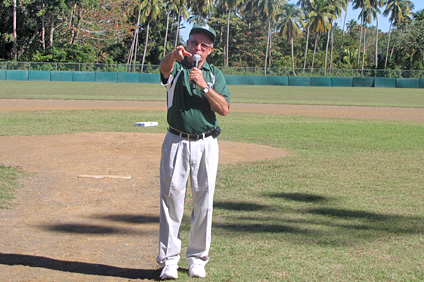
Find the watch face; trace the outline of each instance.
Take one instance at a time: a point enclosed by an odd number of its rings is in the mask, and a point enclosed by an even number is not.
[[[202,92],[204,93],[208,93],[209,91],[209,87],[207,87],[203,89]]]

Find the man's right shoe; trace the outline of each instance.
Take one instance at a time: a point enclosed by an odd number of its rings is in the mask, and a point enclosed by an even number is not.
[[[178,279],[178,266],[176,265],[165,265],[165,266],[162,270],[160,275],[160,279],[163,280]]]

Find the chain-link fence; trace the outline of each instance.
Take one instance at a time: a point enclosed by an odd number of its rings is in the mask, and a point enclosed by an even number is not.
[[[275,76],[297,76],[320,77],[377,77],[400,78],[424,78],[424,70],[400,70],[378,69],[375,70],[367,69],[362,70],[358,69],[330,69],[309,68],[305,69],[301,68],[296,68],[293,72],[293,68],[288,67],[284,68],[267,68],[266,70],[262,67],[220,67],[221,71],[226,75],[255,75],[260,76],[264,75]],[[159,73],[159,65],[144,65],[142,69],[141,64],[132,65],[124,64],[96,64],[84,63],[40,62],[0,62],[0,69],[7,70],[36,70],[59,71],[83,71],[106,72],[125,72],[148,73]]]

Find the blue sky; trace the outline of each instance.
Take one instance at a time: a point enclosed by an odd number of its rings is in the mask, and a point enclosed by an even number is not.
[[[350,2],[348,7],[347,14],[347,18],[346,22],[349,22],[349,20],[353,19],[360,23],[360,19],[359,21],[358,18],[360,11],[358,10],[354,10],[352,9],[352,5]],[[384,32],[388,32],[390,24],[388,17],[384,17],[381,13],[379,16],[379,29]],[[424,0],[412,0],[415,6],[412,12],[416,12],[420,10],[424,9]],[[185,24],[186,28],[182,30],[181,29],[181,34],[184,40],[188,40],[188,35],[191,28],[192,27],[187,24],[187,23]],[[342,13],[341,18],[336,21],[339,27],[343,28],[343,24],[345,13],[345,11],[342,11]],[[289,0],[286,2],[290,3],[294,3],[294,4],[298,1],[296,0]],[[373,20],[372,25],[374,26],[377,24]],[[383,9],[381,9],[382,11],[383,13]]]

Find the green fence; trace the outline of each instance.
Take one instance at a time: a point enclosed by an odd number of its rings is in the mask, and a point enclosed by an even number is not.
[[[266,76],[244,75],[225,75],[226,80],[228,85],[264,85],[287,86],[312,86],[335,87],[373,87],[396,88],[424,88],[424,78],[392,78],[370,77],[318,77],[284,76]],[[107,82],[130,83],[158,83],[160,80],[160,74],[154,73],[137,73],[115,72],[65,71],[46,71],[24,70],[0,70],[0,80],[13,81],[65,81],[88,82]]]

